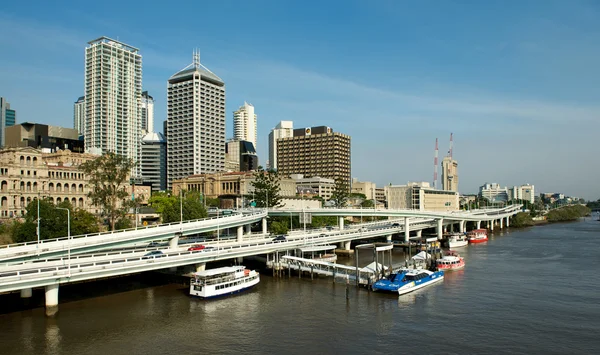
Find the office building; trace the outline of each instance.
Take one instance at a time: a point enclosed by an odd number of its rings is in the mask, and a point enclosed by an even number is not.
[[[10,104],[6,100],[6,99],[0,96],[0,147],[5,146],[5,128],[7,127],[14,126],[16,122],[16,112],[10,108]]]
[[[167,150],[167,173],[168,189],[171,189],[172,181],[193,175],[223,171],[225,167],[225,82],[200,63],[199,53],[195,53],[193,63],[175,74],[168,81],[168,113],[166,126]]]
[[[86,120],[85,111],[85,96],[81,96],[74,104],[74,109],[73,128],[77,130],[79,135],[85,136],[85,124]]]
[[[142,94],[141,121],[142,119],[141,127],[143,135],[150,132],[154,132],[154,101],[153,97],[148,94],[148,91],[143,91]]]
[[[329,127],[320,126],[297,129],[293,130],[293,137],[277,139],[277,169],[280,175],[288,176],[292,174],[301,174],[308,178],[317,176],[335,180],[340,180],[345,183],[349,192],[351,184],[351,138],[347,135],[334,131]]]
[[[145,135],[142,140],[142,149],[141,170],[144,183],[151,183],[152,191],[165,191],[167,188],[166,165],[167,161],[166,140],[162,133],[150,132]]]
[[[376,200],[376,184],[372,182],[360,182],[357,178],[353,178],[352,180],[351,193],[359,193],[365,195],[367,200]]]
[[[244,105],[234,112],[233,121],[234,135],[234,139],[242,141],[248,141],[252,143],[255,149],[257,149],[257,116],[255,113],[253,105],[246,102],[244,102]]]
[[[6,147],[30,147],[40,149],[45,153],[54,152],[60,150],[69,150],[75,153],[84,153],[84,141],[79,139],[79,132],[75,129],[56,126],[51,126],[43,124],[29,123],[26,122],[21,124],[6,128]]]
[[[269,158],[267,166],[270,169],[277,170],[277,139],[284,138],[293,137],[293,121],[281,121],[276,127],[272,129],[269,135]]]
[[[519,186],[515,186],[509,189],[508,190],[508,200],[519,200],[528,201],[531,203],[535,203],[535,189],[534,185],[527,184]]]
[[[413,209],[423,211],[455,211],[459,209],[459,196],[458,192],[452,191],[439,190],[432,188],[428,182],[411,182],[406,185],[390,185],[384,187],[388,209]]]
[[[86,63],[85,68],[85,139],[86,151],[96,153],[112,152],[128,157],[136,163],[140,163],[142,138],[141,127],[142,68],[142,58],[138,49],[121,42],[105,37],[101,37],[89,42],[85,52]],[[140,164],[136,164],[132,172],[133,178],[141,175]]]
[[[335,181],[332,179],[323,178],[318,176],[310,177],[305,177],[301,174],[291,174],[290,178],[296,182],[297,190],[299,195],[305,198],[307,197],[310,198],[313,196],[319,196],[326,200],[330,199],[332,194],[335,189]]]
[[[492,203],[497,202],[505,202],[509,200],[508,190],[506,187],[502,187],[497,183],[486,183],[479,188],[479,196],[486,199]]]
[[[457,161],[448,156],[443,158],[442,163],[442,190],[449,191],[453,191],[458,192],[458,185],[459,181],[458,174],[458,165]]]
[[[225,162],[227,171],[250,171],[257,170],[258,166],[258,157],[252,142],[233,139],[226,143],[226,155]]]

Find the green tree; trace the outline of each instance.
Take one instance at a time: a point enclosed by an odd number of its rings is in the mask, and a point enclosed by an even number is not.
[[[211,207],[216,207],[216,208],[220,207],[220,200],[217,198],[206,198],[206,206]]]
[[[334,216],[313,216],[311,220],[311,226],[315,228],[321,228],[327,226],[334,226],[338,224],[338,218]]]
[[[372,208],[376,205],[375,204],[373,200],[363,200],[362,204],[361,202],[361,207],[366,208]]]
[[[40,220],[40,240],[66,237],[68,233],[67,212],[56,208],[56,207],[69,208],[70,219],[71,235],[79,235],[99,232],[98,221],[94,215],[82,209],[74,209],[72,205],[67,201],[62,202],[56,206],[52,203],[46,200],[40,200],[39,212]],[[28,204],[24,222],[15,225],[12,235],[14,243],[24,242],[37,240],[37,199]]]
[[[200,194],[194,191],[184,193],[183,201],[179,196],[171,196],[172,201],[169,203],[165,203],[162,213],[162,219],[163,223],[179,222],[182,217],[184,221],[205,218],[208,216],[207,212],[203,205]],[[183,206],[183,212],[181,215],[181,206]]]
[[[341,208],[346,206],[349,195],[349,188],[347,182],[341,179],[337,179],[334,190],[330,198],[330,202],[331,200],[337,208]]]
[[[281,199],[280,194],[280,179],[278,173],[274,169],[264,170],[260,165],[254,175],[254,179],[251,183],[254,189],[254,200],[256,203],[256,207],[267,208],[280,206]]]
[[[121,217],[115,224],[115,230],[118,230],[133,228],[131,220],[125,217]]]
[[[86,162],[80,165],[80,169],[88,176],[91,190],[88,196],[94,205],[102,208],[103,214],[108,218],[110,229],[114,231],[116,222],[121,218],[123,218],[132,206],[131,201],[126,199],[129,195],[126,182],[131,170],[135,165],[132,160],[124,156],[116,154],[112,152],[108,152],[97,158]]]
[[[287,224],[285,221],[281,220],[276,220],[271,223],[270,230],[272,234],[276,235],[287,234],[289,229],[289,221]]]
[[[167,206],[175,202],[176,198],[171,196],[171,191],[167,192],[156,192],[152,194],[148,201],[148,205],[153,208],[157,213],[161,215],[166,207]]]

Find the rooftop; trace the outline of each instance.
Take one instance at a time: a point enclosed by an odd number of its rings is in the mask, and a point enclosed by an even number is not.
[[[223,86],[224,84],[223,80],[200,63],[199,54],[194,53],[194,59],[193,63],[189,65],[175,74],[169,78],[169,83],[173,82],[177,82],[191,78],[196,73],[200,74],[201,79],[208,81],[220,86]]]

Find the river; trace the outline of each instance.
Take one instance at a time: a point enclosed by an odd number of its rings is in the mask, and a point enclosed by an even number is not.
[[[0,297],[3,309],[0,319],[0,354],[199,354],[265,354],[383,354],[406,353],[433,354],[591,354],[600,352],[600,222],[589,219],[580,222],[539,226],[522,230],[497,231],[488,242],[460,249],[467,263],[465,270],[447,273],[444,282],[403,296],[375,293],[351,287],[347,300],[345,284],[334,284],[329,278],[274,278],[264,273],[259,285],[251,291],[236,296],[206,301],[189,297],[185,285],[151,281],[156,274],[150,274],[61,288],[59,314],[52,318],[45,317],[43,307],[12,311],[8,302],[21,302],[15,295]],[[43,293],[36,292],[33,302],[43,302]]]

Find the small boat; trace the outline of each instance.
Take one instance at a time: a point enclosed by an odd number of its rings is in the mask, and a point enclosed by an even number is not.
[[[448,242],[449,248],[453,248],[462,247],[468,245],[468,240],[466,235],[464,234],[454,234],[450,236],[449,235]]]
[[[381,291],[396,292],[400,295],[408,293],[439,281],[443,280],[444,276],[444,271],[437,271],[433,272],[425,269],[404,269],[397,273],[391,274],[384,279],[380,280],[373,284],[373,291]]]
[[[190,284],[190,295],[204,298],[208,298],[237,293],[250,288],[259,283],[260,279],[259,273],[254,270],[249,270],[242,266],[232,266],[230,267],[224,267],[195,272]]]
[[[468,242],[471,243],[480,243],[488,241],[487,230],[485,229],[477,229],[471,231],[467,233]]]
[[[448,254],[437,260],[436,261],[436,265],[438,270],[442,270],[446,271],[457,270],[464,268],[465,262],[463,258],[457,253],[453,251],[448,251]]]

